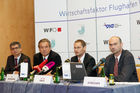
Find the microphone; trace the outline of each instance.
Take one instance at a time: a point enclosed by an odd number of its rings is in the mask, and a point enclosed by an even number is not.
[[[38,65],[33,67],[34,70],[30,73],[33,74],[34,74],[41,71],[42,68],[48,61],[46,58],[42,63]]]
[[[106,62],[106,60],[107,59],[104,58],[100,59],[100,61],[91,69],[94,70],[102,64]]]
[[[56,62],[52,61],[42,67],[42,71],[41,71],[37,74],[41,74],[48,71],[49,70],[56,64],[54,63]]]
[[[70,62],[70,59],[66,59],[65,62]]]

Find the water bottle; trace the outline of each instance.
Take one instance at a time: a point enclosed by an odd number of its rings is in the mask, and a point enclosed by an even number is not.
[[[104,68],[103,66],[101,73],[101,77],[105,77],[105,73]]]
[[[29,80],[29,81],[33,81],[34,77],[34,74],[30,73]]]
[[[1,73],[1,80],[4,80],[4,68],[2,66]]]
[[[115,85],[114,80],[114,75],[112,74],[110,74],[109,81],[109,85]]]
[[[60,83],[59,73],[59,69],[60,68],[56,67],[56,71],[54,75],[54,83]]]

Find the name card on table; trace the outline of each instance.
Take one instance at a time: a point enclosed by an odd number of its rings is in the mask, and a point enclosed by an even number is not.
[[[48,84],[52,84],[53,82],[53,77],[51,76],[39,75],[35,75],[34,79],[34,83],[39,83]]]
[[[17,74],[7,74],[6,81],[11,81],[11,82],[19,80],[19,75]]]
[[[23,78],[28,76],[28,63],[22,62],[20,65],[20,77],[24,77]]]
[[[84,81],[83,86],[88,86],[101,87],[106,87],[107,85],[106,79],[103,77],[84,77]]]

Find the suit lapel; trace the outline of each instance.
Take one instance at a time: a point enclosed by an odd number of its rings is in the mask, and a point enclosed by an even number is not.
[[[13,67],[14,65],[15,67],[15,62],[13,54],[11,59],[12,63],[11,61]]]
[[[120,69],[123,64],[124,52],[124,50],[122,50],[122,53],[119,60],[118,69],[118,73],[120,73],[121,69]]]
[[[39,61],[40,63],[39,64],[43,62],[43,57],[41,53],[40,53],[39,57]]]
[[[84,66],[88,60],[88,55],[89,54],[85,53],[84,62],[83,60]]]
[[[73,59],[73,62],[78,62],[78,57],[76,55]]]
[[[21,56],[19,60],[19,64],[18,62],[19,65],[23,60],[23,54],[21,54]]]
[[[51,60],[52,54],[52,50],[51,50],[48,57],[48,62],[52,61]]]
[[[109,70],[113,72],[109,72],[113,74],[114,72],[115,59],[114,55],[113,54],[110,60],[112,66],[109,68],[112,70]]]

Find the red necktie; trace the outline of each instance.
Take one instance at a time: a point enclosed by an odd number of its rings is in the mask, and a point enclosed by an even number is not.
[[[119,61],[118,63],[118,58],[115,59],[114,72],[114,76],[118,76],[118,65]]]
[[[78,59],[78,62],[81,63],[81,61],[82,60]]]

